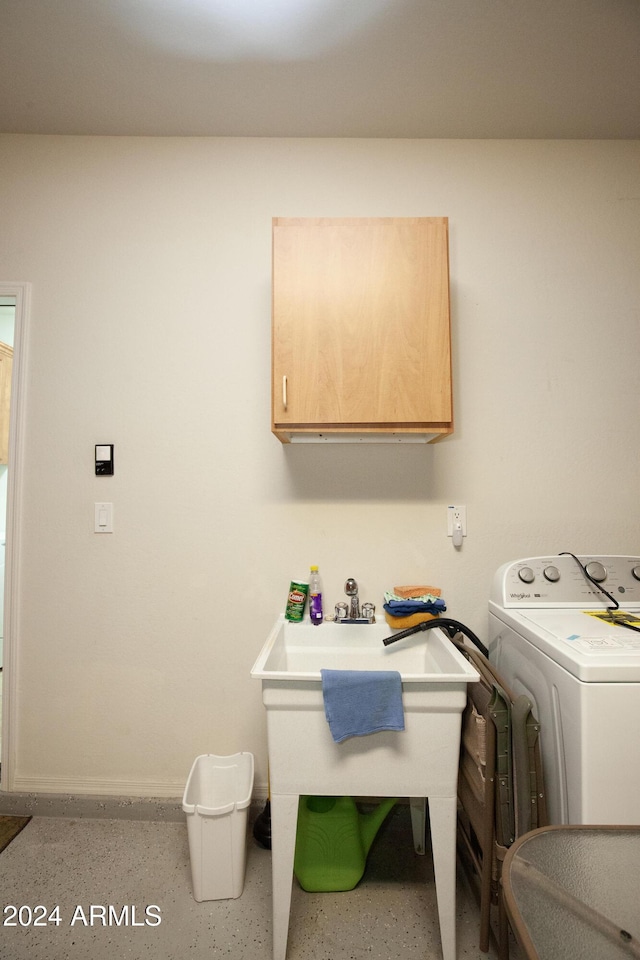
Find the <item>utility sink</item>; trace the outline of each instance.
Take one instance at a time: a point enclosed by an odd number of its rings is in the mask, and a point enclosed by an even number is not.
[[[280,616],[271,630],[251,670],[251,676],[261,681],[263,703],[266,709],[270,781],[273,895],[273,960],[285,960],[289,918],[299,796],[409,797],[416,852],[425,853],[425,797],[428,803],[443,960],[455,960],[456,830],[457,788],[461,719],[467,696],[467,684],[478,680],[478,674],[439,628],[421,632],[385,647],[382,640],[394,633],[383,618],[369,624],[324,622],[316,627],[307,620],[296,624]],[[383,731],[334,743],[325,717],[321,669],[397,671],[401,674],[405,730]]]
[[[251,676],[256,679],[279,681],[321,681],[321,669],[377,671],[394,670],[400,673],[403,683],[437,683],[475,681],[478,674],[439,629],[415,634],[389,646],[384,646],[382,640],[395,633],[383,618],[369,624],[348,624],[328,622],[316,626],[307,621],[297,623],[288,621],[282,616],[275,623],[251,671]]]

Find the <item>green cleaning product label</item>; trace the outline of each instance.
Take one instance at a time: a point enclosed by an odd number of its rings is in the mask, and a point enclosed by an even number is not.
[[[290,585],[285,613],[285,618],[294,622],[299,622],[303,620],[305,607],[308,594],[309,587],[308,583],[304,582],[292,581]]]

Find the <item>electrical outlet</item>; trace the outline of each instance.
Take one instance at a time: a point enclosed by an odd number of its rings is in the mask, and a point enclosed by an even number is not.
[[[466,510],[466,506],[454,505],[450,505],[447,509],[447,535],[453,539],[453,546],[461,546],[463,537],[467,536]]]

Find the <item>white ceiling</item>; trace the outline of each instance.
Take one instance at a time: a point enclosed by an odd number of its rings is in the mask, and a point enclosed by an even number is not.
[[[435,138],[574,138],[635,139],[640,137],[640,0],[0,0],[0,132],[115,135]]]

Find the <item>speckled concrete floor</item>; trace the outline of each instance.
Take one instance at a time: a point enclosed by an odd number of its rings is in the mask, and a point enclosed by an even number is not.
[[[271,855],[249,838],[244,892],[240,899],[195,903],[191,894],[188,840],[185,823],[36,816],[0,856],[0,888],[3,913],[0,935],[0,960],[236,960],[264,960],[271,953]],[[389,816],[370,852],[365,876],[356,889],[345,893],[308,894],[294,880],[287,960],[437,960],[441,958],[431,858],[414,855],[407,807],[398,806]],[[496,958],[493,947],[487,956],[478,950],[478,910],[464,880],[458,880],[458,958]],[[511,960],[519,960],[520,954],[514,945]],[[20,910],[15,917],[11,905]],[[113,906],[111,926],[107,922]]]

